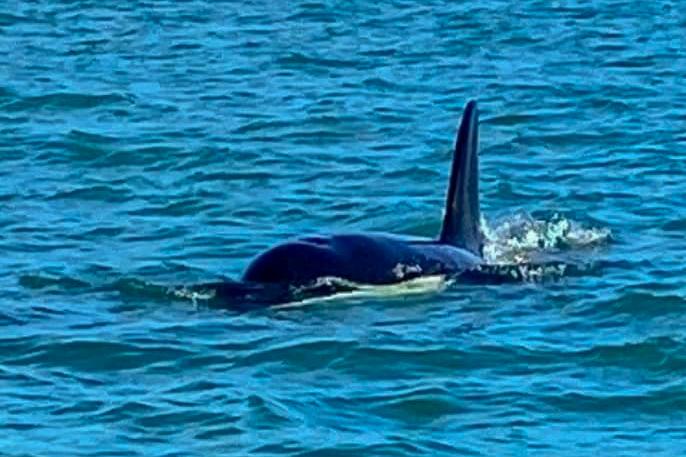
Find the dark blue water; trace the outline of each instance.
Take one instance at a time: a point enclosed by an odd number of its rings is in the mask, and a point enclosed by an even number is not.
[[[686,11],[679,1],[436,2],[60,1],[4,1],[0,14],[0,451],[4,455],[173,456],[241,455],[356,456],[477,455],[481,456],[680,455],[686,451],[686,237]],[[303,233],[365,229],[431,237],[438,232],[454,130],[465,102],[471,96],[481,103],[482,206],[490,236],[487,253],[492,261],[518,261],[534,253],[561,256],[589,267],[583,273],[501,286],[445,285],[428,290],[370,294],[241,314],[168,295],[167,287],[238,276],[255,253],[287,237]]]

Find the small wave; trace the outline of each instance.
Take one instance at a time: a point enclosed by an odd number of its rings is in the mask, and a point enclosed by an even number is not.
[[[466,413],[470,411],[469,407],[458,400],[448,389],[438,386],[433,387],[412,388],[390,394],[379,395],[366,398],[365,400],[370,406],[372,411],[376,414],[386,418],[411,422],[424,422],[437,420],[443,417]]]
[[[17,15],[9,13],[4,13],[0,13],[0,26],[12,26],[18,24],[24,23],[30,21],[28,17],[23,15]]]
[[[612,236],[611,231],[605,228],[586,228],[577,222],[556,214],[549,219],[537,219],[526,213],[518,213],[492,225],[482,219],[482,225],[485,237],[484,256],[487,263],[495,265],[502,264],[521,264],[529,262],[538,254],[555,251],[584,248],[605,244],[611,240]]]
[[[87,94],[64,92],[58,92],[43,95],[33,96],[28,96],[16,101],[5,105],[4,109],[9,111],[32,110],[46,108],[69,110],[87,109],[116,104],[123,103],[133,104],[134,100],[133,96],[126,94],[113,93],[99,94]]]
[[[68,189],[58,189],[52,194],[45,197],[49,200],[70,200],[99,201],[113,203],[119,203],[127,201],[133,197],[131,190],[123,186],[117,187],[103,184],[103,185],[82,186],[72,187]]]
[[[112,342],[93,339],[69,339],[65,340],[50,340],[33,346],[18,354],[10,362],[14,364],[27,365],[35,365],[49,367],[65,367],[77,372],[92,372],[133,370],[156,363],[172,362],[186,356],[193,355],[190,351],[165,344],[161,344]],[[103,358],[101,354],[108,354],[108,358]]]
[[[19,277],[19,284],[28,289],[55,289],[63,291],[88,288],[92,285],[80,279],[66,276],[54,276],[43,273],[39,273],[37,274],[26,274]]]
[[[370,65],[357,61],[322,57],[295,52],[291,52],[290,54],[279,58],[276,62],[282,66],[287,67],[298,67],[307,66],[329,68],[347,68],[366,67]]]

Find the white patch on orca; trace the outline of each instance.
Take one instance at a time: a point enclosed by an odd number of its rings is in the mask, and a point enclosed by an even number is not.
[[[382,285],[375,285],[354,283],[337,277],[324,277],[317,279],[314,285],[309,286],[308,288],[319,286],[338,286],[349,287],[350,290],[342,291],[329,295],[309,298],[271,306],[274,309],[292,308],[306,305],[350,298],[386,298],[410,295],[429,294],[441,292],[454,281],[443,275],[435,275],[431,276],[423,276],[397,283]]]
[[[418,265],[406,265],[399,262],[393,269],[392,271],[396,278],[400,280],[404,278],[408,275],[421,275],[423,269]]]

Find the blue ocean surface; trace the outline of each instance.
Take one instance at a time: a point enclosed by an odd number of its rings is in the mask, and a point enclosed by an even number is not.
[[[686,453],[686,4],[676,1],[350,1],[4,0],[0,12],[0,452],[4,456],[519,456],[677,456]],[[435,284],[243,312],[209,306],[200,296],[169,293],[178,286],[238,277],[256,253],[293,235],[347,231],[376,231],[430,237],[438,234],[455,130],[466,100],[478,99],[481,113],[481,189],[487,258],[494,263],[522,262],[536,254],[561,258],[582,268],[503,285]]]

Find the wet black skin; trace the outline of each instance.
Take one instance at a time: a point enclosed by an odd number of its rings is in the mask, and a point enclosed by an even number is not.
[[[324,277],[342,278],[352,282],[377,285],[394,283],[420,276],[435,275],[456,275],[481,264],[481,258],[470,252],[460,248],[432,240],[407,240],[392,235],[359,233],[328,236],[305,237],[278,245],[261,254],[250,264],[243,277],[243,281],[255,283],[287,283],[293,285],[305,285]]]

